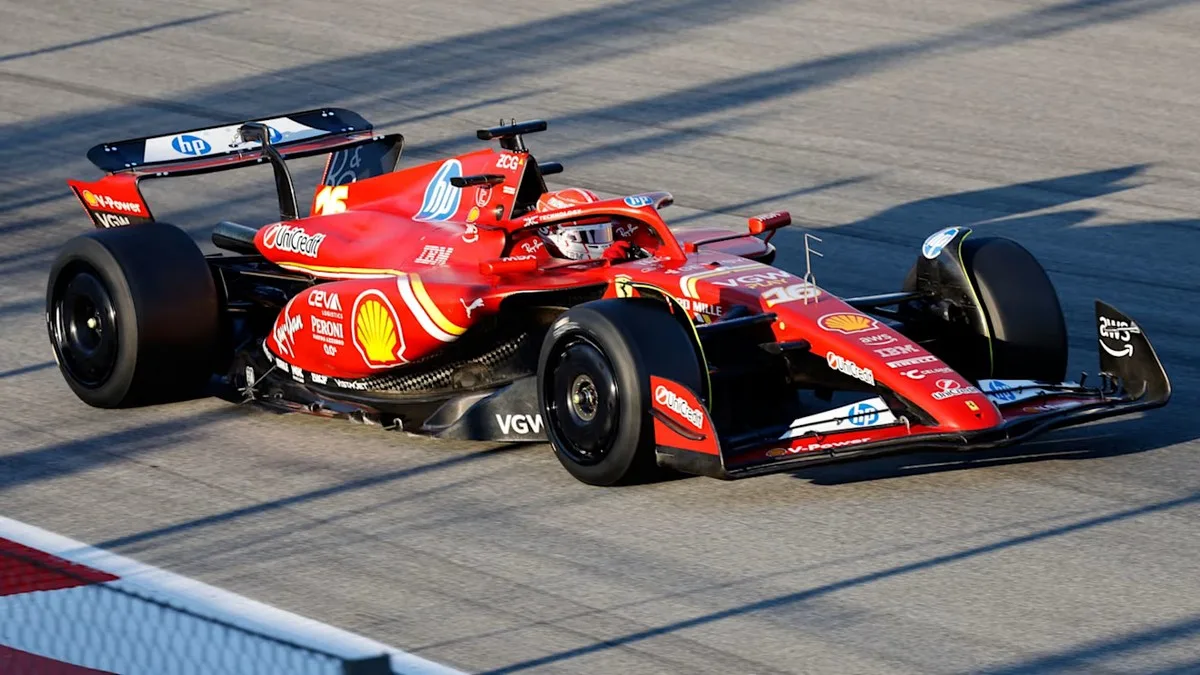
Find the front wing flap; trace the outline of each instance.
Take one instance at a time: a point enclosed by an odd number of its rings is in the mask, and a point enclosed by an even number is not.
[[[784,471],[803,465],[901,452],[939,449],[978,450],[1015,444],[1050,430],[1163,406],[1171,397],[1171,385],[1161,362],[1139,325],[1107,303],[1095,302],[1100,371],[1096,385],[1088,386],[1086,373],[1080,382],[1047,383],[1024,380],[983,380],[976,383],[999,410],[1004,421],[994,427],[965,433],[916,423],[893,413],[879,396],[807,417],[752,444],[715,433],[701,442],[679,443],[678,425],[656,425],[659,464],[682,471],[724,478],[737,478]],[[653,402],[655,419],[687,417],[691,406],[681,406],[673,395]],[[681,384],[667,383],[673,392],[684,390]],[[706,413],[702,431],[712,429]]]

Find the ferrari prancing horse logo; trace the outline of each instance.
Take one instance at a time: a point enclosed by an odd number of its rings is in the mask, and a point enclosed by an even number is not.
[[[632,277],[621,275],[616,277],[613,282],[616,297],[621,298],[625,298],[634,297],[634,289]]]

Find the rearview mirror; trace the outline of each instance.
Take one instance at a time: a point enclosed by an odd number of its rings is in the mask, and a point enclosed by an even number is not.
[[[792,221],[789,211],[778,211],[751,217],[748,221],[748,230],[751,235],[757,235],[767,232],[772,232],[780,228],[790,225]]]

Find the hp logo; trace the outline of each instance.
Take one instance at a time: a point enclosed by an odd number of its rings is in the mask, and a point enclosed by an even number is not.
[[[210,152],[212,148],[208,142],[197,136],[189,134],[183,134],[172,139],[171,144],[172,148],[178,153],[191,156],[197,156],[204,155]]]
[[[448,160],[441,165],[427,186],[421,207],[413,219],[423,221],[445,221],[454,215],[457,211],[460,203],[462,190],[451,185],[450,178],[462,177],[462,164],[457,160]]]
[[[874,424],[879,420],[879,411],[870,404],[863,402],[851,408],[850,423],[856,426],[866,426]]]

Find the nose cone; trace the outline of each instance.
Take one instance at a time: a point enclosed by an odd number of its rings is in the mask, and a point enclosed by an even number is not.
[[[814,355],[825,361],[829,368],[870,385],[888,388],[927,413],[946,431],[974,431],[993,427],[1004,421],[997,408],[986,396],[934,354],[880,320],[855,309],[832,294],[792,274],[762,264],[697,255],[694,264],[685,267],[675,282],[685,298],[718,306],[758,306],[762,312],[776,315],[771,329],[779,342],[807,340]]]
[[[977,388],[955,373],[951,373],[948,377],[939,378],[934,382],[936,390],[929,393],[930,405],[918,404],[938,420],[940,425],[963,431],[975,431],[993,427],[1003,423],[1003,418],[997,407]]]
[[[822,290],[820,295],[807,303],[793,302],[777,304],[768,309],[779,317],[774,326],[777,338],[783,341],[806,339],[812,346],[813,354],[823,358],[829,368],[869,384],[888,388],[926,412],[947,430],[972,431],[994,427],[1004,421],[999,410],[982,392],[931,352],[878,319],[862,313]]]

